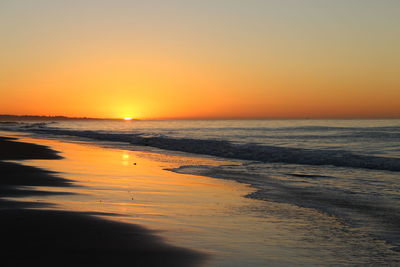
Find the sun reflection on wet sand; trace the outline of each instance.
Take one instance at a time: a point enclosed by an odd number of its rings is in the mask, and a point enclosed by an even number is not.
[[[130,155],[126,152],[124,151],[122,155],[122,165],[126,166],[130,165],[129,164]]]
[[[18,199],[25,201],[43,201],[57,204],[56,209],[64,209],[78,211],[90,211],[118,214],[110,219],[141,224],[150,228],[163,230],[162,235],[172,242],[176,242],[188,247],[208,251],[217,249],[208,247],[206,239],[211,239],[215,243],[226,244],[230,231],[243,234],[239,239],[248,240],[245,229],[239,231],[240,225],[249,224],[249,216],[237,216],[233,220],[232,213],[236,210],[246,208],[258,201],[240,198],[254,190],[245,185],[230,181],[191,175],[178,174],[164,169],[169,168],[177,168],[185,162],[190,165],[218,165],[224,163],[233,163],[203,158],[194,158],[168,155],[157,161],[161,155],[154,153],[103,148],[85,144],[61,142],[52,140],[22,138],[21,141],[38,143],[62,152],[63,160],[34,160],[24,161],[24,164],[40,167],[57,172],[63,177],[74,181],[80,187],[54,189],[46,187],[46,190],[70,192],[77,194],[65,196],[46,196],[23,198]]]

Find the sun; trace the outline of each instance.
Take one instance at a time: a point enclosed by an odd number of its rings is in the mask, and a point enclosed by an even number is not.
[[[130,117],[124,117],[123,119],[126,121],[130,121],[134,118]]]

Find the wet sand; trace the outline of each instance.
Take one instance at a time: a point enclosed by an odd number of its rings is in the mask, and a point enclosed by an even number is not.
[[[243,197],[257,191],[248,185],[231,181],[232,172],[222,180],[195,174],[189,167],[231,165],[240,163],[219,159],[178,154],[170,154],[155,150],[145,150],[122,143],[93,141],[89,139],[52,139],[52,137],[40,138],[30,135],[0,131],[0,135],[16,137],[22,142],[32,143],[51,148],[52,152],[41,159],[8,160],[4,162],[10,170],[4,182],[0,207],[4,220],[1,234],[6,236],[5,242],[10,244],[5,257],[10,267],[23,254],[25,263],[32,257],[36,263],[46,259],[46,265],[69,266],[119,266],[191,266],[205,263],[209,266],[228,267],[257,266],[330,266],[357,265],[398,266],[398,252],[392,250],[390,245],[352,229],[333,217],[314,210],[278,202],[264,201]],[[22,179],[23,170],[35,179]],[[188,173],[177,173],[169,170],[177,170],[180,166]],[[42,240],[36,247],[36,240]],[[61,151],[57,155],[52,150]],[[237,165],[239,169],[247,166]],[[40,255],[43,259],[33,258]],[[57,160],[52,158],[63,156]]]
[[[40,195],[54,195],[73,194],[69,192],[39,190],[34,187],[48,187],[61,188],[75,187],[74,183],[70,180],[59,177],[56,173],[38,168],[5,161],[6,160],[51,159],[55,160],[61,158],[56,151],[40,145],[18,142],[11,138],[0,137],[0,214],[1,220],[0,235],[5,246],[2,251],[0,262],[1,266],[26,266],[30,265],[51,266],[197,266],[204,262],[207,256],[194,251],[169,245],[165,242],[152,231],[137,225],[108,220],[96,216],[105,214],[88,211],[80,212],[46,209],[46,207],[51,207],[52,203],[26,201],[16,201],[3,198],[12,197],[26,197]]]

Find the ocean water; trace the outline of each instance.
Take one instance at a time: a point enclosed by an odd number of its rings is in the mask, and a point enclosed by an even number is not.
[[[400,120],[237,120],[215,121],[85,121],[76,121],[0,123],[0,130],[19,131],[42,137],[78,140],[107,141],[112,146],[127,149],[153,149],[160,153],[190,153],[208,157],[232,159],[234,163],[220,166],[194,165],[183,165],[169,171],[233,180],[250,185],[258,190],[245,197],[266,201],[272,207],[274,202],[313,211],[338,221],[344,226],[339,234],[337,229],[323,229],[323,224],[317,227],[328,242],[340,237],[346,242],[345,237],[351,233],[376,242],[385,244],[391,252],[384,252],[371,246],[370,259],[376,259],[375,264],[398,263],[400,250]],[[294,216],[283,210],[274,210],[275,215],[286,220],[295,220]],[[271,209],[266,209],[261,212],[272,213]]]

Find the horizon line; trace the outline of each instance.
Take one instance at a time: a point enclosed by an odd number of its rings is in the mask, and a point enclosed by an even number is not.
[[[399,115],[395,116],[341,116],[311,117],[313,116],[305,117],[185,117],[176,117],[154,118],[141,119],[132,117],[131,121],[149,121],[188,120],[369,120],[392,119],[400,119]],[[55,119],[78,120],[124,120],[123,116],[120,118],[110,117],[92,117],[84,116],[80,117],[60,115],[30,115],[26,114],[22,115],[8,114],[0,114],[0,119],[8,118],[11,119],[25,118],[36,119]]]

